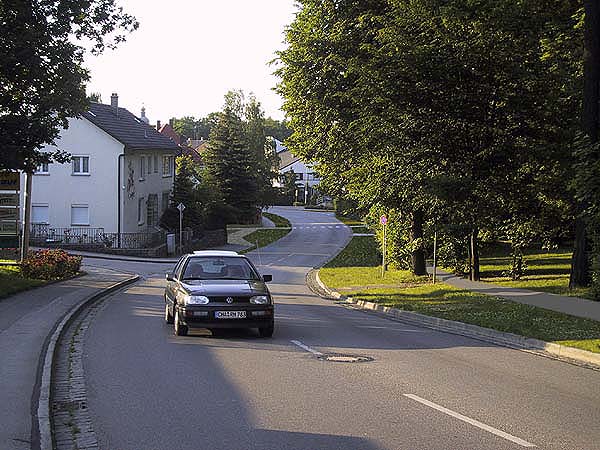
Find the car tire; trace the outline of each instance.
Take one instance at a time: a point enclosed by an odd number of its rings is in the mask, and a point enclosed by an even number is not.
[[[174,322],[174,318],[169,309],[168,303],[166,301],[165,304],[165,315],[164,313],[165,322],[168,324],[173,324]]]
[[[188,327],[182,324],[181,323],[180,321],[178,308],[175,305],[174,322],[174,334],[178,336],[186,336],[188,333]]]
[[[271,338],[274,332],[274,325],[272,322],[270,325],[266,327],[262,327],[258,328],[259,334],[260,336],[264,338]]]

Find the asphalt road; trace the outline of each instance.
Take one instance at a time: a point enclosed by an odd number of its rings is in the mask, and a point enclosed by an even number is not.
[[[496,449],[500,450],[526,448],[589,450],[600,449],[600,372],[450,334],[420,328],[354,310],[317,297],[303,284],[306,272],[343,248],[351,233],[329,214],[280,208],[274,212],[290,218],[295,228],[283,240],[250,255],[264,273],[275,276],[270,288],[276,299],[276,329],[273,339],[260,339],[255,331],[223,332],[216,337],[202,330],[177,338],[163,320],[163,276],[168,267],[156,264],[105,262],[113,267],[142,274],[146,279],[109,300],[88,331],[84,356],[89,408],[102,449],[359,449],[364,450],[387,449]],[[322,361],[319,354],[359,355],[374,359],[370,362],[354,363]],[[103,264],[100,259],[87,264]]]

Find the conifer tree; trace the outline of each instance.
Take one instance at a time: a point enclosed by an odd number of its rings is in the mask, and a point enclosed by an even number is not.
[[[222,194],[224,203],[237,209],[237,218],[240,222],[247,223],[254,222],[257,218],[259,199],[258,185],[256,177],[256,155],[249,147],[245,137],[241,115],[243,111],[241,93],[237,92],[231,92],[226,95],[226,103],[218,121],[211,131],[209,142],[205,155],[206,170],[215,182],[215,186]]]

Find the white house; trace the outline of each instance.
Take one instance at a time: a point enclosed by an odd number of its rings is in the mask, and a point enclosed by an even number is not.
[[[180,148],[174,142],[125,109],[118,106],[118,96],[113,93],[110,105],[92,103],[88,111],[82,117],[70,119],[68,129],[62,130],[55,144],[41,150],[52,151],[58,149],[72,154],[71,161],[65,164],[55,163],[42,165],[34,175],[32,182],[32,224],[45,225],[54,229],[68,229],[79,228],[102,229],[106,233],[128,233],[154,230],[162,212],[167,206],[174,179],[174,158]]]
[[[272,138],[275,143],[275,149],[276,153],[279,158],[279,165],[278,169],[280,176],[290,171],[294,172],[296,179],[298,187],[306,186],[313,188],[320,183],[320,179],[318,175],[310,164],[305,164],[289,150],[279,140]],[[274,181],[274,187],[281,187],[281,179]]]

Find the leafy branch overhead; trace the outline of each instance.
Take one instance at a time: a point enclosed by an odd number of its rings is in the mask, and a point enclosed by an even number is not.
[[[575,2],[488,0],[475,2],[430,0],[409,1],[373,0],[367,2],[300,0],[300,11],[286,32],[287,49],[279,53],[281,82],[277,88],[284,98],[284,107],[294,131],[287,142],[293,153],[315,164],[329,193],[354,200],[363,211],[395,211],[400,221],[396,235],[400,245],[411,252],[410,262],[415,273],[424,274],[425,236],[436,230],[468,244],[472,278],[478,278],[478,241],[482,231],[529,224],[543,240],[563,238],[574,215],[573,193],[567,189],[572,175],[571,147],[578,129],[581,75],[576,52],[562,52],[581,40],[581,7]],[[407,257],[398,247],[399,263]],[[533,218],[530,211],[541,212]]]
[[[89,78],[88,72],[83,66],[83,60],[86,49],[98,55],[106,48],[113,48],[125,40],[127,34],[138,27],[137,20],[117,6],[114,0],[76,0],[40,1],[7,0],[0,3],[0,116],[0,140],[4,146],[0,156],[0,168],[32,171],[42,162],[53,160],[64,162],[69,156],[58,149],[53,153],[39,153],[41,146],[53,144],[61,127],[68,127],[68,118],[78,116],[87,109],[85,85]]]

